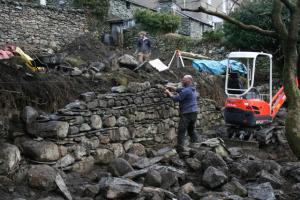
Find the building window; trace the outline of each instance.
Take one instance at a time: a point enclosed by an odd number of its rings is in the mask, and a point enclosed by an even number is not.
[[[130,9],[131,6],[130,2],[126,1],[126,8],[129,9]]]

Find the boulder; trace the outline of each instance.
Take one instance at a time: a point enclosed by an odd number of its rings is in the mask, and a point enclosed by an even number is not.
[[[162,183],[162,178],[159,172],[155,170],[149,170],[146,175],[144,185],[147,186],[160,187]]]
[[[214,167],[210,166],[205,171],[202,178],[204,184],[208,186],[209,188],[213,189],[222,185],[226,182],[228,178],[227,177],[223,172],[219,170]]]
[[[112,174],[114,176],[122,176],[130,172],[134,171],[134,170],[130,164],[124,159],[120,158],[117,158],[112,161],[111,162],[109,165],[109,170]]]
[[[3,143],[1,144],[0,153],[0,174],[7,174],[13,170],[15,170],[18,166],[21,160],[21,156],[19,148],[17,146],[7,143]]]
[[[101,164],[107,164],[111,162],[114,158],[114,156],[113,152],[107,149],[97,148],[99,149],[96,149],[94,157],[95,158],[95,162]]]
[[[26,106],[23,110],[22,114],[22,118],[25,123],[27,124],[31,124],[35,122],[38,116],[38,112],[32,107],[30,106]]]
[[[28,171],[28,183],[31,187],[47,191],[50,191],[56,189],[56,185],[55,181],[57,173],[53,168],[47,165],[32,165]]]
[[[98,115],[92,115],[90,119],[91,123],[91,125],[90,123],[91,128],[95,129],[99,129],[102,128],[102,121],[100,116]]]
[[[21,146],[23,150],[24,155],[36,161],[45,162],[57,161],[60,157],[60,152],[58,147],[59,146],[54,143],[49,141],[37,141],[29,139],[25,139],[21,144]]]
[[[47,122],[42,122],[44,123],[36,122],[31,124],[27,124],[26,128],[27,128],[28,133],[29,133],[37,137],[42,137],[42,138],[46,137],[59,138],[63,138],[67,137],[69,126],[70,125],[66,122],[58,121],[49,121]]]
[[[267,183],[264,183],[256,185],[252,185],[247,187],[248,191],[248,197],[253,198],[259,200],[276,200],[273,188],[269,182],[265,182]]]

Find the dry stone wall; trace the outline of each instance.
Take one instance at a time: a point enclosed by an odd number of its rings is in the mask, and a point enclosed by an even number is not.
[[[8,43],[27,47],[26,49],[34,50],[38,52],[43,49],[50,48],[55,50],[70,42],[79,36],[87,32],[88,32],[88,21],[84,12],[80,10],[66,9],[47,6],[42,6],[33,4],[23,3],[7,0],[0,0],[0,47]]]
[[[56,165],[63,168],[68,167],[78,172],[87,170],[95,163],[105,164],[110,162],[114,158],[123,155],[127,152],[133,153],[139,155],[145,154],[145,146],[150,146],[160,144],[170,144],[176,140],[176,130],[179,119],[178,112],[178,105],[164,95],[162,87],[158,85],[152,87],[149,82],[143,83],[129,83],[127,90],[115,90],[123,93],[96,94],[92,92],[82,94],[79,99],[67,105],[63,108],[52,114],[38,116],[36,111],[26,107],[23,118],[26,124],[27,133],[32,136],[26,135],[16,137],[15,143],[23,149],[23,154],[36,161],[41,162],[56,162]],[[219,123],[221,118],[221,113],[217,111],[214,101],[199,98],[200,111],[198,115],[197,126],[197,130],[204,130]],[[40,141],[29,139],[33,136],[36,138],[42,138]]]

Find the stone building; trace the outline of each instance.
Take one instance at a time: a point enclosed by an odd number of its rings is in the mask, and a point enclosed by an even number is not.
[[[181,24],[177,32],[184,35],[190,36],[194,38],[201,38],[203,32],[210,30],[222,23],[222,20],[203,13],[199,13],[184,11],[180,8],[189,8],[194,9],[200,6],[204,7],[211,10],[216,10],[223,13],[228,14],[232,7],[236,7],[238,5],[233,3],[233,0],[208,0],[204,1],[196,0],[150,0],[146,1],[142,0],[110,0],[110,5],[109,14],[110,18],[118,17],[126,22],[125,27],[129,24],[134,25],[134,18],[133,20],[134,12],[138,9],[146,9],[151,10],[155,12],[173,12],[181,17]],[[117,21],[120,23],[120,20]]]

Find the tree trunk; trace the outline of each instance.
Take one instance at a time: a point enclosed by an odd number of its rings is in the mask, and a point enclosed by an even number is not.
[[[284,53],[284,67],[283,72],[284,84],[284,88],[288,101],[288,114],[286,119],[286,123],[285,127],[286,131],[286,136],[290,147],[296,156],[300,159],[300,97],[300,93],[299,89],[296,84],[296,76],[295,72],[297,64],[298,57],[296,45],[291,45],[290,41],[286,41],[283,45],[285,49]]]
[[[299,104],[298,106],[291,107],[290,103],[289,105],[288,114],[286,120],[286,127],[285,125],[286,132],[286,136],[291,149],[298,158],[299,160],[300,158],[300,125],[299,121],[300,117],[300,108]],[[297,98],[298,102],[300,102],[300,98]]]

